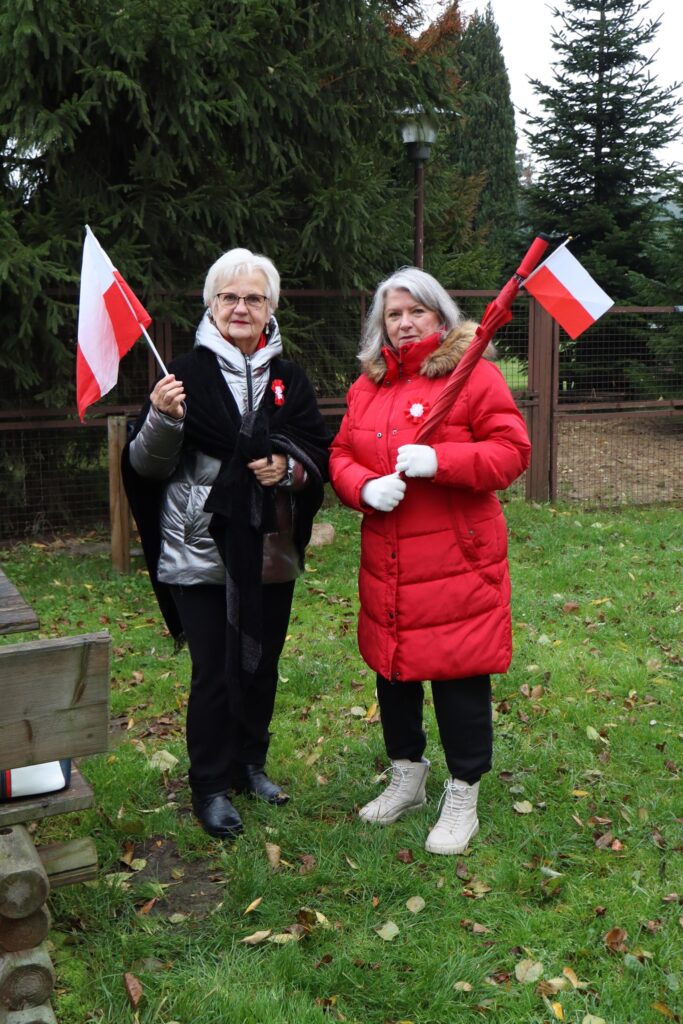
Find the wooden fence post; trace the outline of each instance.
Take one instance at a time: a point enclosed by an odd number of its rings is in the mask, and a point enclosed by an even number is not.
[[[124,573],[130,572],[130,511],[121,476],[121,455],[127,439],[125,416],[110,416],[107,421],[108,427],[109,503],[110,507],[111,549],[112,565],[115,570]]]
[[[532,449],[531,461],[526,478],[526,500],[551,501],[556,497],[556,476],[557,448],[555,411],[557,402],[559,355],[559,331],[554,319],[530,296],[529,303],[529,337],[528,388],[537,398],[529,409],[528,426]]]

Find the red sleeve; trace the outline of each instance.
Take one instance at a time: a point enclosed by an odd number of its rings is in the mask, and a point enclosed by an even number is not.
[[[438,442],[432,445],[437,455],[438,467],[433,482],[438,485],[462,487],[478,491],[501,490],[510,485],[528,466],[531,448],[524,420],[500,371],[489,362],[483,360],[475,369],[457,403],[466,402],[468,423],[473,439],[467,442]]]
[[[347,408],[338,433],[331,445],[329,469],[331,483],[340,500],[346,505],[358,511],[366,513],[373,511],[363,504],[360,497],[361,488],[368,480],[377,478],[378,474],[354,460],[351,441],[351,432],[354,419],[354,386],[352,385],[347,395]]]

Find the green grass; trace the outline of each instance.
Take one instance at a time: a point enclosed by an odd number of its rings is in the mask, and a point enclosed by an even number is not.
[[[175,657],[161,630],[146,576],[139,566],[124,579],[111,572],[107,555],[70,554],[60,545],[19,547],[3,552],[2,566],[39,612],[44,636],[107,628],[112,635],[114,747],[110,754],[83,763],[96,789],[97,809],[38,823],[37,842],[80,834],[94,834],[102,863],[99,882],[58,890],[52,898],[54,959],[59,977],[55,1006],[61,1023],[137,1021],[141,1024],[288,1024],[485,1021],[500,1024],[582,1023],[589,1014],[610,1024],[655,1024],[681,1012],[680,967],[683,906],[671,893],[683,893],[680,781],[683,547],[680,509],[624,510],[613,513],[533,506],[514,501],[505,506],[510,529],[515,655],[510,674],[495,681],[496,745],[494,769],[481,783],[481,831],[466,858],[426,855],[423,841],[435,817],[445,771],[431,710],[428,706],[429,807],[386,830],[361,824],[353,810],[378,791],[372,777],[385,765],[380,725],[373,718],[373,679],[356,652],[355,636],[358,516],[331,504],[320,515],[337,529],[335,545],[309,551],[307,573],[299,580],[276,710],[270,771],[293,795],[286,808],[271,808],[238,797],[246,833],[230,848],[208,838],[192,823],[182,726],[189,665],[186,652]],[[144,993],[135,1014],[127,1002],[122,976],[128,971],[140,978]],[[519,982],[514,969],[525,959],[542,965],[542,976],[531,984]],[[160,748],[180,760],[170,775],[151,767],[150,758]],[[553,994],[548,983],[567,967],[582,983]],[[289,939],[250,947],[241,941],[258,930]],[[617,927],[628,933],[620,949],[611,950],[603,937]],[[393,941],[383,941],[374,930],[391,919],[400,929]],[[282,851],[279,871],[268,862],[266,842]],[[143,870],[132,871],[118,859],[132,850]],[[411,914],[405,901],[421,895],[425,909]]]
[[[514,391],[521,390],[525,390],[528,386],[528,370],[526,364],[515,358],[512,357],[499,360],[496,364],[499,368],[504,376],[509,388]]]

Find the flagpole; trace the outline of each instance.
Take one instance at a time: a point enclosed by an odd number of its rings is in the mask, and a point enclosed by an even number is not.
[[[525,287],[532,278],[539,272],[552,256],[554,256],[560,249],[565,247],[573,240],[574,236],[568,235],[566,239],[556,247],[556,249],[545,258],[525,279],[520,286]]]

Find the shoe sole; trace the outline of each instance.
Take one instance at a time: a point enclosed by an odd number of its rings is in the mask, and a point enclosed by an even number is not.
[[[385,825],[393,824],[400,819],[403,815],[417,811],[427,804],[426,798],[418,804],[414,804],[402,809],[395,815],[391,817],[364,817],[360,811],[358,814],[359,818],[363,821],[370,824]]]
[[[468,838],[465,845],[459,844],[448,847],[437,848],[430,846],[429,837],[425,844],[425,850],[430,853],[434,854],[449,855],[457,855],[463,853],[467,848],[472,839],[479,833],[479,827],[478,823],[476,827]]]

